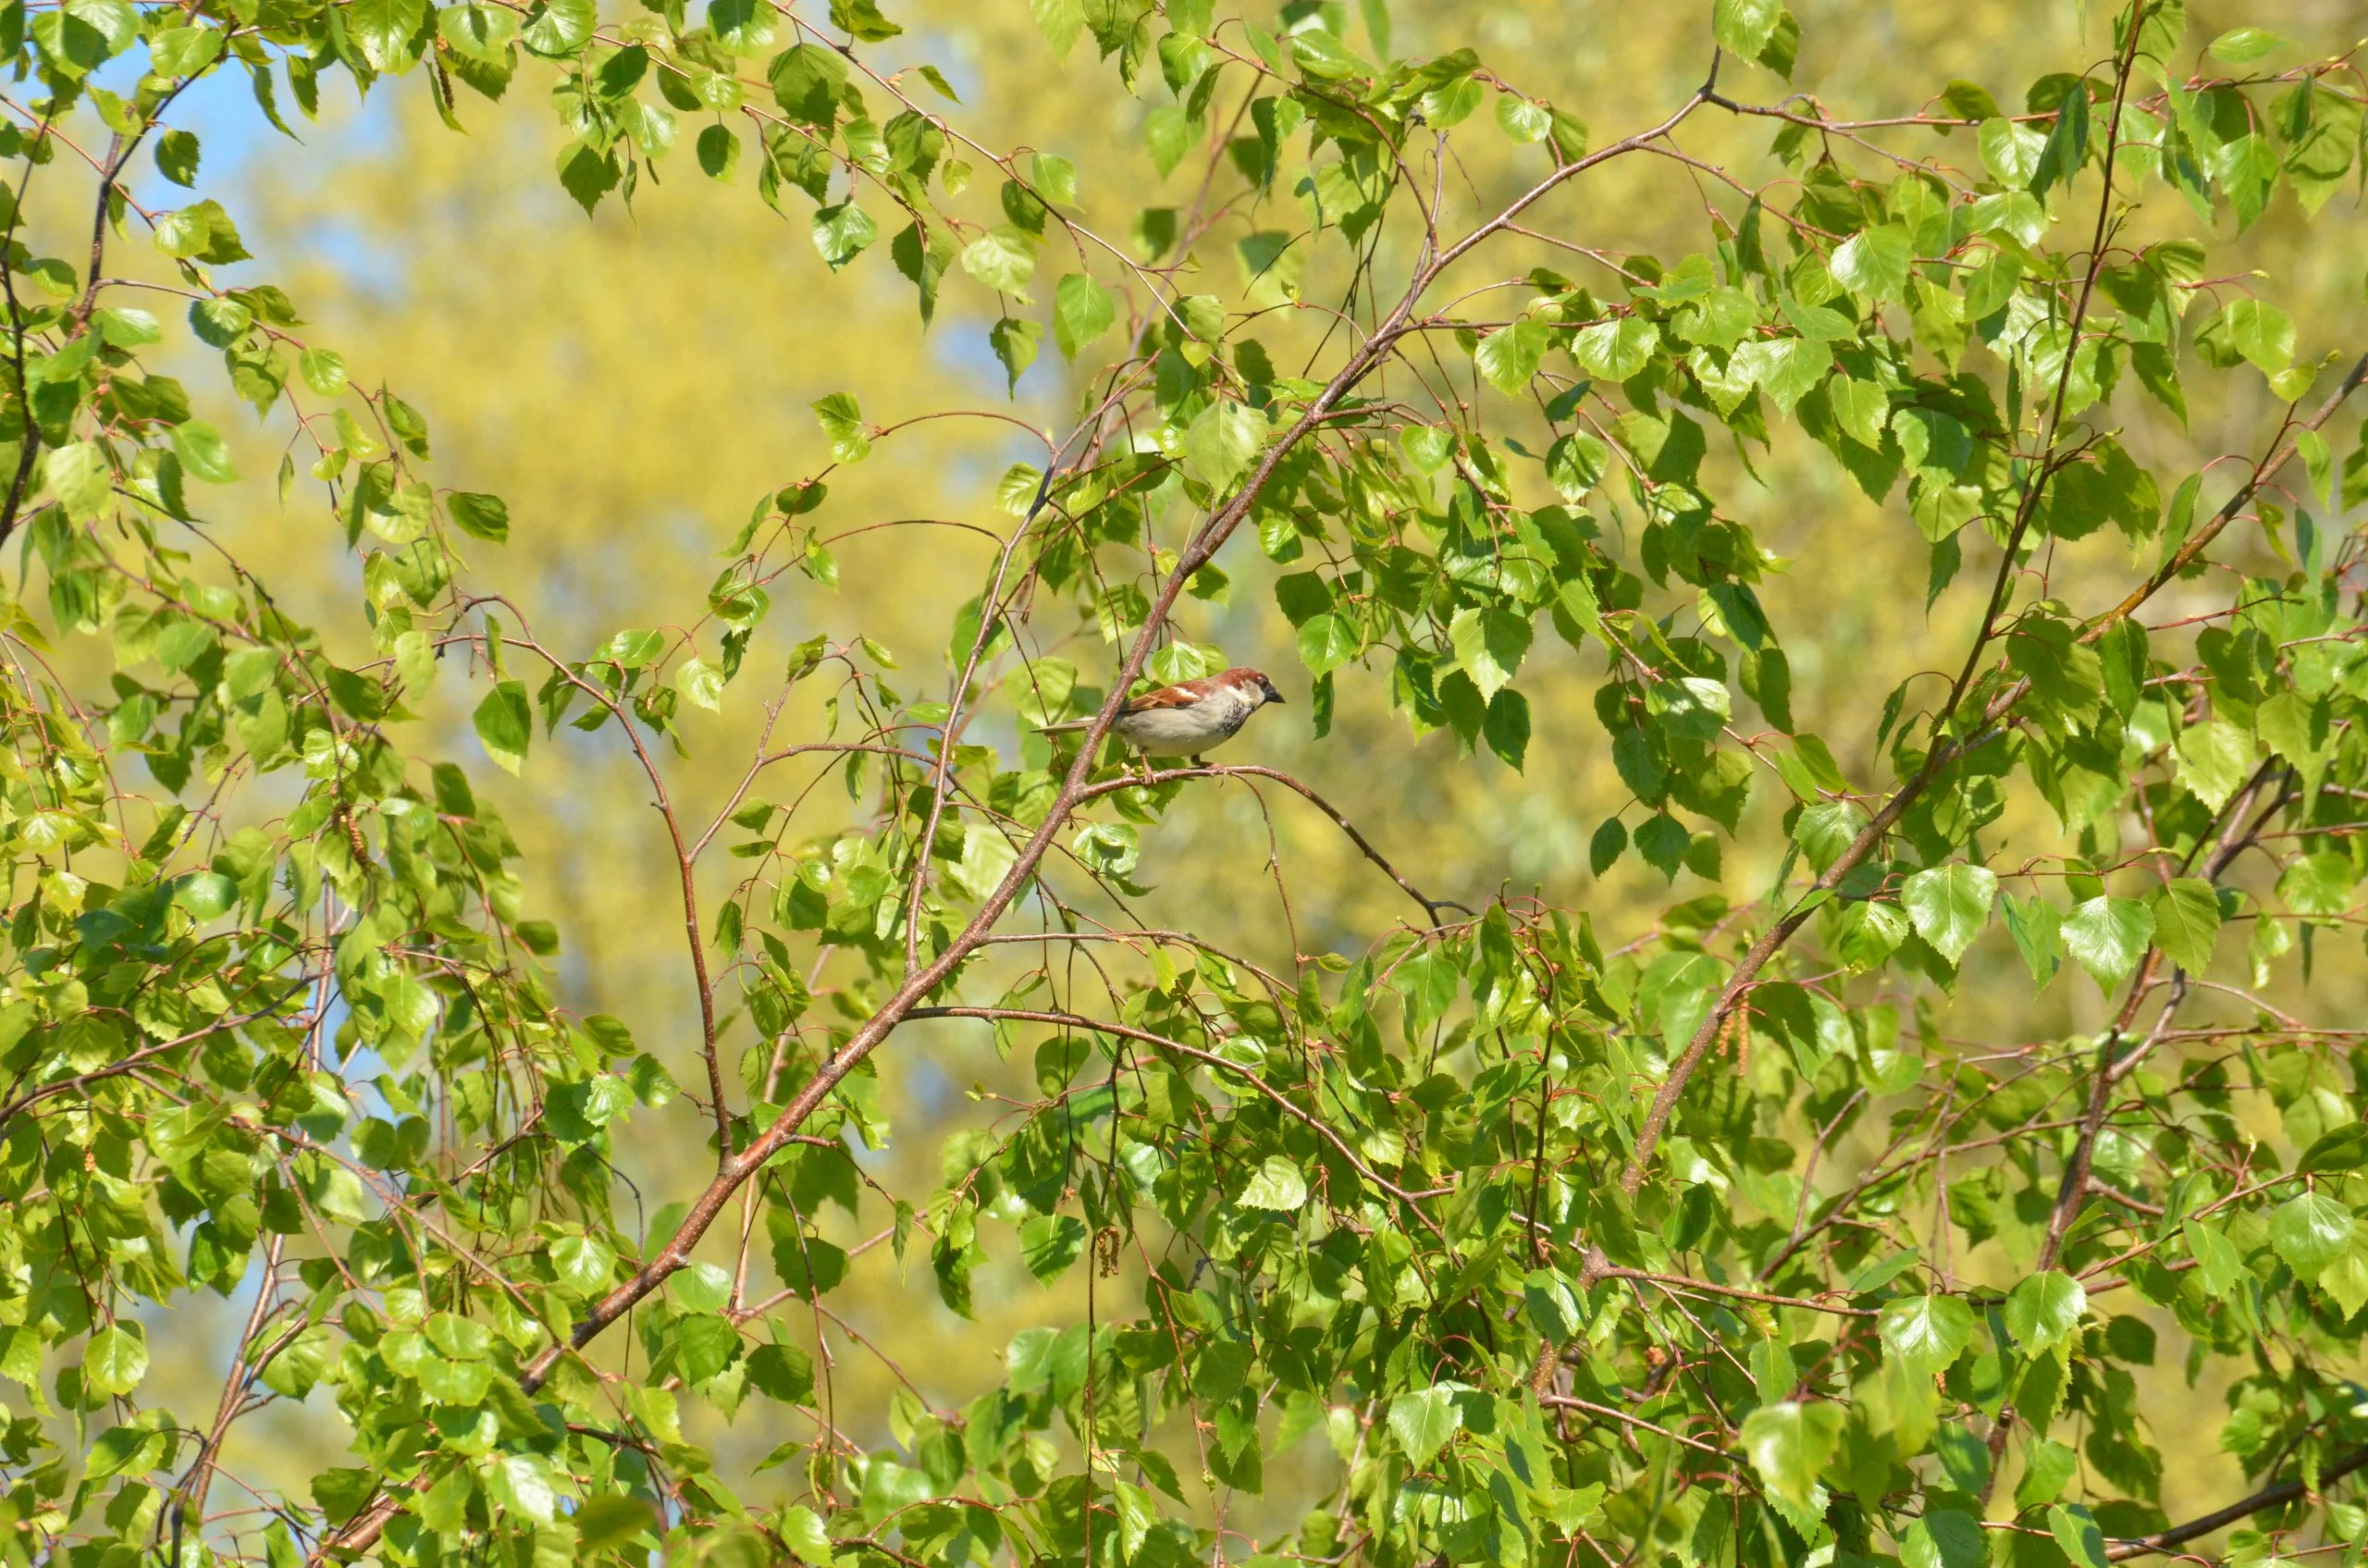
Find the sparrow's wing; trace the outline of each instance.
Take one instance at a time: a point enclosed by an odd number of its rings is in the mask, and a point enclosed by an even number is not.
[[[1204,700],[1211,687],[1210,680],[1201,679],[1159,688],[1129,700],[1119,712],[1122,717],[1157,710],[1190,709]],[[1041,733],[1053,734],[1082,731],[1089,727],[1090,721],[1079,720],[1041,727]]]
[[[1188,709],[1199,704],[1205,697],[1205,681],[1192,681],[1160,688],[1130,700],[1123,711],[1129,714],[1163,710]]]

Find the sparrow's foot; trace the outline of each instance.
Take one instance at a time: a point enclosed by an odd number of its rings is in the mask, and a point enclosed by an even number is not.
[[[1196,754],[1189,759],[1194,767],[1205,769],[1209,766],[1202,756]]]

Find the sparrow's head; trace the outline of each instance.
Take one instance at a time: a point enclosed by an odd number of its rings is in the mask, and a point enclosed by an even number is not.
[[[1234,667],[1223,673],[1219,680],[1253,698],[1259,706],[1283,703],[1285,699],[1268,677],[1260,671],[1248,667]]]

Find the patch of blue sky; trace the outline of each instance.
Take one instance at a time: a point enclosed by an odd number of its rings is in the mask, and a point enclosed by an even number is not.
[[[153,147],[144,150],[125,172],[130,197],[147,210],[171,209],[206,196],[220,201],[236,220],[241,216],[242,197],[286,175],[298,157],[312,165],[371,157],[396,145],[394,82],[384,81],[368,95],[357,95],[350,79],[338,72],[324,78],[321,121],[306,120],[292,100],[283,73],[277,73],[276,106],[294,139],[273,125],[259,103],[251,71],[236,60],[226,60],[184,88],[164,115],[165,125],[193,133],[200,142],[201,159],[193,189],[168,181],[155,166]],[[290,238],[306,253],[366,283],[393,285],[397,269],[353,228],[323,222]],[[107,63],[92,75],[92,84],[119,94],[130,94],[149,67],[144,45]],[[234,270],[223,281],[237,281]]]

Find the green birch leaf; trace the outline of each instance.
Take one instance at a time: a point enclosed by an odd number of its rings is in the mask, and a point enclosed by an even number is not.
[[[1607,817],[1598,826],[1590,840],[1588,854],[1590,873],[1598,878],[1616,862],[1628,846],[1629,835],[1624,824],[1616,817]]]
[[[2052,1269],[2026,1278],[2009,1293],[2003,1317],[2018,1348],[2026,1353],[2036,1352],[2069,1338],[2078,1328],[2087,1308],[2087,1294],[2079,1282],[2065,1273]]]
[[[725,678],[721,669],[699,658],[694,658],[685,661],[675,673],[674,684],[684,698],[696,706],[710,711],[721,711]]]
[[[2167,884],[2148,900],[2154,920],[2153,939],[2166,956],[2190,973],[2200,974],[2208,969],[2222,920],[2216,893],[2210,883],[2196,878],[2177,878]]]
[[[1916,1372],[1928,1377],[1946,1369],[1970,1341],[1975,1324],[1971,1309],[1960,1299],[1947,1294],[1901,1298],[1886,1303],[1881,1309],[1878,1326],[1884,1344]]]
[[[1730,358],[1730,369],[1757,386],[1786,416],[1824,378],[1832,360],[1830,352],[1820,345],[1799,338],[1759,339],[1741,344]]]
[[[548,1253],[559,1279],[578,1294],[589,1297],[604,1288],[610,1278],[616,1260],[613,1253],[598,1239],[578,1234],[562,1236],[552,1241]]]
[[[2352,1122],[2325,1133],[2312,1142],[2295,1164],[2296,1174],[2349,1171],[2368,1166],[2368,1123]]]
[[[1836,374],[1826,384],[1827,400],[1838,426],[1852,438],[1867,448],[1879,451],[1882,444],[1882,433],[1890,416],[1889,396],[1880,386]]]
[[[186,188],[194,185],[202,156],[199,139],[188,130],[166,130],[157,141],[154,156],[158,170],[168,179]]]
[[[990,289],[1026,301],[1026,283],[1035,265],[1035,252],[1018,233],[998,229],[988,232],[966,245],[958,256],[964,269]]]
[[[1540,1269],[1532,1271],[1524,1279],[1523,1298],[1530,1321],[1542,1336],[1558,1343],[1570,1341],[1589,1320],[1586,1314],[1570,1281],[1558,1272]]]
[[[1844,1407],[1826,1401],[1807,1404],[1787,1401],[1756,1409],[1745,1420],[1741,1435],[1746,1454],[1770,1492],[1796,1509],[1807,1511],[1814,1508],[1819,1476],[1835,1452],[1844,1424]]]
[[[487,1492],[507,1512],[548,1525],[556,1516],[557,1495],[548,1461],[538,1453],[515,1453],[503,1456],[489,1469]]]
[[[816,248],[832,272],[845,266],[878,239],[876,223],[852,201],[817,209],[810,218],[810,230]]]
[[[2081,903],[2061,925],[2065,946],[2101,986],[2110,989],[2133,973],[2153,934],[2153,914],[2147,905],[2128,898],[2101,895]]]
[[[85,1349],[81,1369],[86,1386],[100,1393],[114,1397],[128,1395],[140,1385],[148,1368],[148,1352],[143,1335],[134,1327],[116,1324],[93,1334]]]
[[[506,504],[496,496],[467,492],[453,492],[446,498],[447,509],[455,525],[471,537],[490,542],[506,543],[509,531],[509,518]]]
[[[2368,1305],[2368,1228],[2356,1225],[2343,1253],[2322,1270],[2315,1283],[2331,1299],[2335,1301],[2347,1318],[2356,1315],[2363,1305]]]
[[[521,28],[520,40],[527,49],[550,57],[563,57],[574,55],[591,41],[598,20],[596,0],[546,0],[540,15]]]
[[[1633,316],[1605,321],[1582,329],[1573,339],[1572,352],[1577,362],[1593,375],[1612,381],[1625,381],[1643,370],[1659,341],[1659,328],[1651,322]]]
[[[1363,642],[1353,622],[1342,615],[1327,612],[1312,617],[1299,628],[1298,641],[1301,657],[1312,674],[1320,677],[1358,657]]]
[[[1686,828],[1666,812],[1657,812],[1635,831],[1634,840],[1640,856],[1651,866],[1671,882],[1692,846],[1693,836]]]
[[[862,462],[870,452],[870,428],[863,417],[858,401],[851,394],[837,391],[809,404],[829,440],[833,460],[844,464]]]
[[[1585,499],[1601,481],[1609,468],[1610,458],[1610,447],[1592,433],[1581,431],[1557,438],[1549,450],[1547,461],[1548,476],[1560,497],[1574,505]]]
[[[411,45],[427,14],[427,0],[348,0],[341,12],[346,31],[374,70],[391,75],[409,69],[417,57]]]
[[[1830,267],[1835,279],[1853,294],[1868,301],[1897,300],[1905,298],[1914,250],[1909,231],[1899,224],[1883,224],[1860,230],[1835,252]]]
[[[2219,1228],[2191,1217],[2183,1223],[2182,1232],[2206,1290],[2214,1296],[2225,1296],[2245,1272],[2242,1254]]]
[[[1869,901],[1848,904],[1842,911],[1835,939],[1835,955],[1854,971],[1866,972],[1885,962],[1905,942],[1911,929],[1909,919],[1897,906]]]
[[[48,489],[56,497],[68,517],[80,522],[98,517],[113,500],[113,471],[103,450],[95,441],[79,440],[56,448],[46,455],[43,475]]]
[[[2290,41],[2269,30],[2252,26],[2243,26],[2222,32],[2207,48],[2213,56],[2228,64],[2239,66],[2250,65],[2279,50],[2295,47]]]
[[[1865,810],[1850,800],[1815,802],[1805,807],[1795,821],[1792,836],[1820,874],[1840,858],[1868,822]]]
[[[1781,0],[1714,0],[1712,14],[1713,37],[1719,46],[1745,60],[1756,60],[1770,41],[1783,9]]]
[[[309,348],[299,356],[299,371],[308,387],[322,398],[334,398],[341,394],[349,381],[344,359],[334,351],[319,348]]]
[[[1909,1527],[1902,1541],[1903,1568],[1981,1568],[1986,1561],[1986,1542],[1980,1524],[1969,1514],[1952,1509],[1930,1509]],[[1989,1474],[1988,1453],[1980,1442],[1961,1428],[1942,1427],[1941,1446],[1947,1475],[1962,1490],[1979,1493]],[[1971,1478],[1968,1464],[1956,1461],[1958,1456],[1979,1463],[1980,1479]],[[1963,1446],[1946,1441],[1953,1434],[1968,1439]]]
[[[1388,1410],[1388,1426],[1411,1463],[1418,1469],[1424,1468],[1452,1437],[1462,1423],[1462,1414],[1452,1389],[1441,1384],[1394,1397]]]
[[[1523,771],[1533,727],[1526,698],[1517,690],[1502,689],[1488,699],[1481,731],[1492,753],[1517,772]]]
[[[1196,417],[1187,430],[1183,448],[1187,469],[1220,492],[1228,490],[1249,468],[1264,443],[1267,429],[1263,415],[1244,403],[1224,401],[1213,403]]]
[[[115,308],[102,307],[92,312],[92,321],[109,346],[128,349],[161,341],[163,335],[160,324],[151,312],[130,307]]]
[[[1038,28],[1052,47],[1055,59],[1065,57],[1086,24],[1084,0],[1030,0],[1031,10]]]
[[[874,0],[831,0],[830,14],[832,24],[859,42],[876,42],[900,35],[905,31],[902,27],[889,20],[881,13]]]
[[[2269,1222],[2270,1241],[2278,1256],[2306,1283],[2315,1281],[2323,1270],[2344,1252],[2353,1234],[2354,1217],[2350,1208],[2338,1200],[2317,1191],[2302,1191],[2275,1209]]]
[[[2246,732],[2217,718],[2186,729],[2174,746],[2180,782],[2216,813],[2248,780],[2260,760],[2254,742]]]
[[[1241,1207],[1293,1214],[1306,1203],[1309,1194],[1306,1180],[1298,1165],[1281,1155],[1271,1155],[1261,1165],[1238,1201]]]
[[[1483,338],[1475,351],[1475,362],[1484,378],[1503,393],[1519,393],[1536,374],[1549,342],[1545,325],[1523,317]]]
[[[588,1498],[568,1516],[577,1534],[577,1547],[588,1554],[636,1542],[653,1540],[665,1530],[655,1508],[645,1499],[623,1493],[609,1493]]]
[[[701,170],[710,178],[721,180],[729,180],[737,165],[741,150],[739,140],[729,127],[720,124],[703,127],[695,144],[696,155]]]
[[[954,871],[958,883],[973,899],[984,899],[998,886],[1018,858],[1018,852],[1006,835],[990,823],[973,821],[964,826],[963,853]]]
[[[1902,885],[1901,900],[1913,921],[1918,934],[1954,965],[1985,928],[1997,893],[1997,877],[1984,868],[1958,862],[1913,874]]]
[[[675,1273],[668,1281],[668,1290],[677,1303],[688,1311],[706,1314],[719,1313],[729,1303],[733,1276],[719,1265],[695,1261]]]
[[[2296,346],[2296,333],[2291,315],[2275,304],[2247,295],[2237,298],[2198,328],[2195,346],[2209,364],[2224,368],[2248,361],[2266,374],[2274,374],[2290,364]]]
[[[1081,1254],[1087,1234],[1085,1223],[1072,1215],[1047,1216],[1034,1215],[1023,1221],[1019,1228],[1022,1258],[1031,1276],[1041,1284],[1048,1285],[1060,1277]]]
[[[2107,1568],[2103,1534],[2087,1508],[2078,1505],[2054,1504],[2048,1509],[2048,1517],[2051,1532],[2064,1550],[2073,1568]]]
[[[1470,675],[1485,701],[1490,701],[1513,679],[1530,646],[1532,632],[1530,621],[1511,611],[1466,608],[1457,612],[1449,626],[1450,640],[1457,655],[1458,667]]]
[[[794,1503],[783,1511],[777,1523],[777,1533],[797,1560],[814,1568],[833,1568],[835,1559],[834,1549],[820,1519],[810,1509]]]
[[[989,341],[995,357],[1006,370],[1007,389],[1016,390],[1017,382],[1039,354],[1042,329],[1040,324],[1029,319],[1005,316],[1000,319],[989,329]]]
[[[166,28],[151,35],[150,47],[154,74],[167,77],[189,77],[203,73],[224,51],[224,33],[204,27]]]
[[[1545,139],[1552,126],[1551,111],[1547,105],[1516,93],[1500,93],[1496,100],[1496,113],[1499,128],[1511,141],[1523,144],[1533,144]]]
[[[240,475],[229,463],[229,443],[226,443],[221,433],[202,419],[188,419],[173,427],[173,455],[180,458],[180,466],[212,486],[227,486]]]
[[[2308,916],[2335,917],[2347,913],[2350,905],[2355,871],[2350,857],[2334,851],[2323,850],[2295,858],[2279,876],[2276,891],[2278,898],[2291,913]]]
[[[2041,155],[2047,143],[2047,134],[2036,127],[1996,117],[1982,122],[1976,136],[1982,165],[1992,179],[2013,191],[2028,188],[2039,167]],[[1984,285],[1984,300],[1992,311],[2004,302],[2003,297],[1991,302],[1989,295],[1994,285]],[[1990,310],[1974,311],[1969,304],[1968,315],[1987,315]]]
[[[1065,357],[1073,360],[1083,348],[1104,335],[1116,323],[1116,301],[1097,281],[1083,274],[1070,274],[1062,278],[1055,289],[1054,330],[1055,343]]]
[[[532,714],[529,698],[521,681],[500,681],[488,692],[474,712],[474,728],[488,754],[497,764],[514,775],[520,773],[532,742]]]

